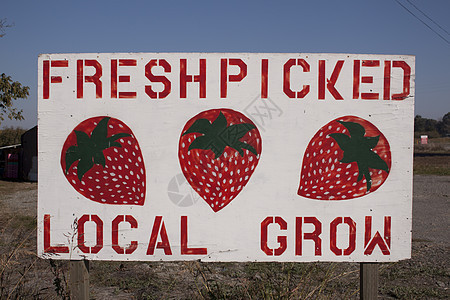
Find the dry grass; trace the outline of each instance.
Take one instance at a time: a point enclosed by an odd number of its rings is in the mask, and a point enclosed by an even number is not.
[[[442,175],[450,175],[450,137],[446,137],[444,138],[436,138],[429,140],[429,144],[423,145],[416,144],[414,147],[414,174]]]
[[[113,262],[95,261],[90,264],[90,286],[92,299],[359,299],[359,263],[211,263],[189,262]],[[69,264],[65,261],[54,261],[39,259],[35,256],[36,246],[36,221],[34,217],[18,211],[10,211],[4,207],[0,212],[0,299],[68,299],[70,290],[68,284]],[[384,299],[450,299],[449,283],[450,279],[448,246],[435,244],[424,240],[413,240],[412,259],[398,262],[379,265],[380,275],[379,295]],[[414,172],[446,173],[450,169],[449,156],[417,156],[414,160]],[[0,181],[0,205],[4,205],[4,200],[14,193],[36,189],[36,184]]]
[[[414,164],[413,166],[414,170],[414,174],[442,175],[450,175],[450,155],[432,155],[422,156],[416,155],[414,158]]]

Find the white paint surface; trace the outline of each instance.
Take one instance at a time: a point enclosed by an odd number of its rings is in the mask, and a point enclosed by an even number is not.
[[[40,54],[38,70],[39,154],[38,256],[65,259],[116,260],[172,260],[237,261],[394,261],[410,257],[411,242],[414,81],[415,74],[414,57],[398,55],[231,53],[102,53],[98,54]],[[180,187],[180,193],[191,193],[192,201],[177,205],[169,195],[169,183],[182,172],[178,159],[178,143],[182,128],[189,119],[201,112],[215,108],[230,108],[246,115],[258,126],[263,142],[261,158],[255,171],[244,189],[228,206],[216,213],[199,197],[186,182]],[[303,155],[310,140],[321,127],[330,121],[345,115],[354,115],[370,121],[384,134],[391,146],[392,164],[389,176],[384,184],[375,192],[359,198],[343,201],[321,201],[304,198],[297,195]],[[60,164],[61,150],[68,134],[81,122],[89,117],[106,115],[122,120],[132,129],[139,142],[145,163],[147,180],[146,200],[143,206],[121,205],[106,205],[90,201],[77,192],[66,179]],[[373,76],[373,83],[360,83],[360,92],[377,92],[383,97],[383,61],[404,61],[411,69],[410,93],[405,100],[369,100],[353,99],[353,60],[380,60],[380,67],[361,67],[361,76]],[[77,235],[72,223],[84,214],[97,215],[103,220],[103,247],[97,254],[83,253],[76,247]],[[351,217],[356,223],[356,248],[351,255],[335,255],[330,249],[330,222],[337,217]],[[93,83],[84,83],[84,98],[76,99],[76,60],[95,59],[103,66],[103,98],[96,99]],[[314,255],[313,241],[303,241],[303,255],[295,255],[295,217],[315,217],[322,222],[322,255]],[[145,66],[151,59],[165,59],[172,67],[170,74],[162,72],[172,83],[171,93],[165,99],[150,99],[144,91],[146,85],[152,84],[155,89],[162,89],[162,85],[150,82],[145,76]],[[377,246],[371,255],[364,255],[365,216],[373,216],[372,236],[377,230],[383,235],[383,218],[390,215],[392,222],[390,255],[383,255]],[[238,58],[245,62],[248,68],[246,77],[240,82],[228,82],[228,96],[224,99],[220,98],[220,62],[221,58]],[[119,67],[118,75],[130,75],[130,82],[118,82],[118,91],[136,91],[137,99],[110,99],[110,59],[137,59],[137,67],[125,66]],[[199,98],[199,83],[187,83],[187,99],[180,99],[179,85],[180,59],[187,59],[187,74],[198,75],[199,58],[206,59],[206,98]],[[343,60],[344,64],[335,86],[344,99],[336,101],[329,91],[325,89],[325,100],[318,100],[318,60],[326,60],[326,79],[330,77],[337,60]],[[267,216],[280,216],[287,222],[287,230],[280,230],[276,223],[269,226],[268,247],[278,248],[277,235],[287,236],[287,247],[282,255],[269,256],[261,250],[261,223]],[[302,72],[300,65],[291,68],[291,88],[299,92],[305,84],[310,86],[310,91],[304,99],[290,99],[283,91],[283,65],[291,58],[303,59],[310,64],[310,72]],[[131,254],[117,254],[111,247],[111,222],[118,215],[131,215],[138,221],[138,228],[133,229],[125,222],[119,226],[119,244],[125,247],[132,241],[138,241],[138,248]],[[163,249],[155,249],[154,255],[146,255],[155,216],[162,216],[170,243],[172,255],[165,255]],[[43,99],[43,63],[47,60],[68,60],[68,67],[50,67],[50,76],[62,76],[62,83],[50,83],[49,99]],[[180,250],[180,216],[188,216],[188,247],[207,247],[207,255],[181,255]],[[44,215],[50,215],[52,246],[63,245],[70,247],[70,253],[49,254],[44,252]],[[400,68],[391,68],[391,93],[401,93],[403,86],[403,74]],[[268,99],[261,99],[261,59],[268,59]],[[87,222],[85,229],[86,246],[95,245],[94,222]],[[347,226],[339,225],[337,246],[347,248]],[[93,68],[84,67],[85,75],[93,75]],[[230,65],[228,74],[236,74],[238,69]],[[304,232],[311,232],[312,228],[307,223],[303,228]],[[273,111],[264,110],[266,103]],[[264,114],[262,118],[256,112]]]

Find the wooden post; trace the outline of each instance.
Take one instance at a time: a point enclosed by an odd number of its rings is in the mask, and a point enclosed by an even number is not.
[[[378,263],[360,263],[360,300],[376,300],[378,295]]]
[[[70,262],[69,284],[71,299],[78,300],[89,300],[89,260],[81,260],[75,261],[75,260]]]

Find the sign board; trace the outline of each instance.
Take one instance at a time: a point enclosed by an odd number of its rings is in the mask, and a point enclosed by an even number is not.
[[[413,56],[390,55],[273,53],[96,53],[92,54],[40,54],[38,67],[39,155],[38,250],[39,257],[64,259],[121,260],[282,261],[345,261],[360,262],[393,261],[409,258],[411,245],[413,121],[415,64]]]
[[[428,135],[421,135],[420,138],[420,143],[423,144],[428,144]]]

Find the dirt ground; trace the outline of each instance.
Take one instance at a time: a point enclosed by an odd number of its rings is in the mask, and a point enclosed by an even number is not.
[[[359,299],[359,263],[305,263],[301,264],[289,263],[278,264],[272,263],[204,263],[194,262],[164,263],[160,262],[146,263],[90,262],[91,299],[278,299]],[[450,214],[449,210],[450,194],[450,176],[414,175],[412,259],[393,263],[379,264],[379,298],[384,299],[450,299],[450,252],[449,242]],[[0,181],[0,287],[0,299],[63,299],[68,296],[68,264],[63,262],[43,260],[36,257],[36,218],[37,184],[33,183]]]

